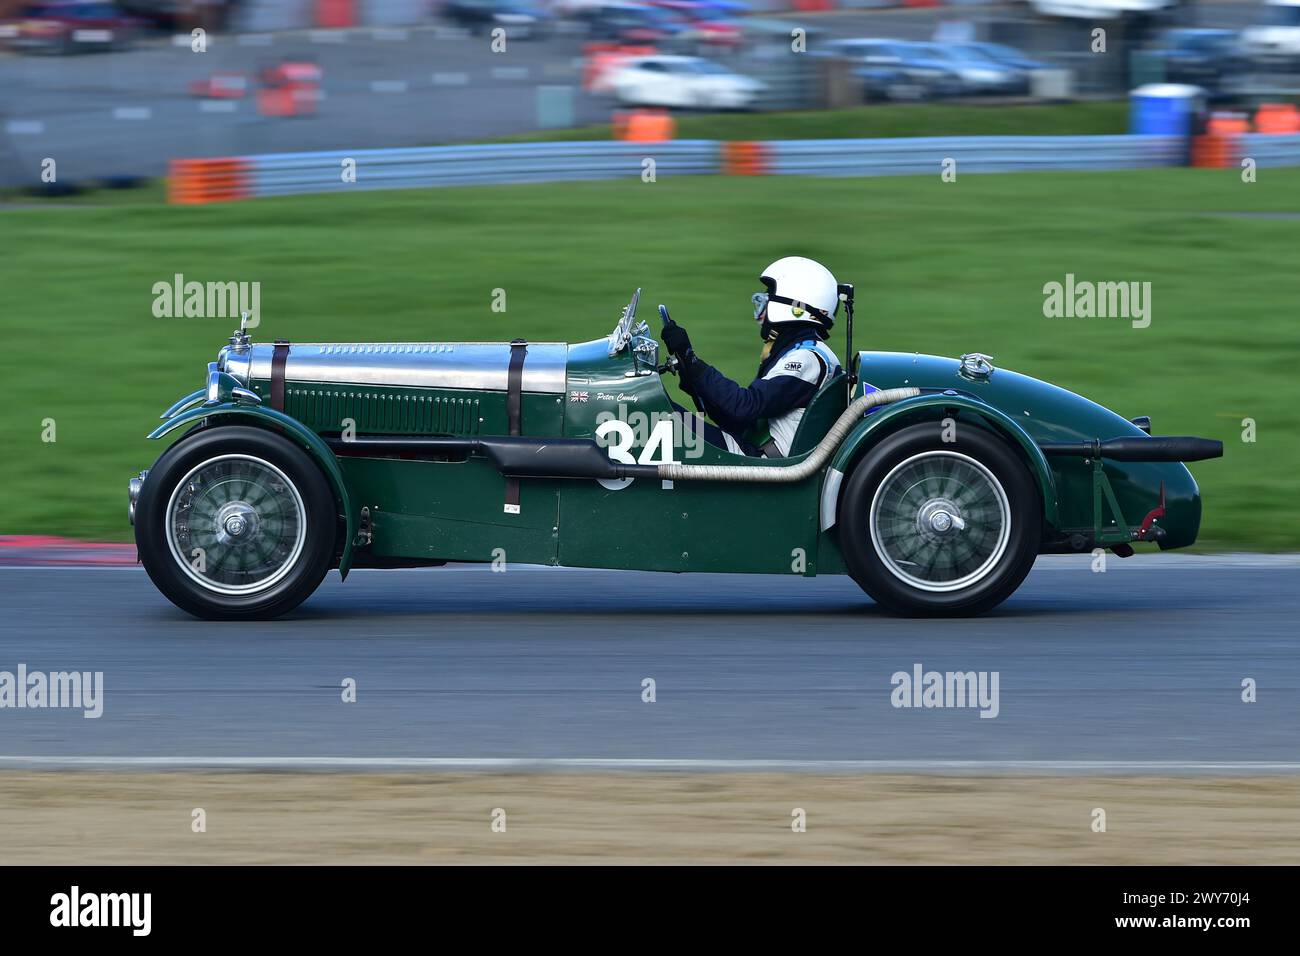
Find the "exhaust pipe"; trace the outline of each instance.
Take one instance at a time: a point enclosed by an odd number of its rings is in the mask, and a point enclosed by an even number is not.
[[[812,476],[824,465],[859,419],[871,408],[918,396],[922,392],[914,386],[877,391],[856,399],[834,423],[822,440],[804,460],[793,465],[769,467],[760,466],[702,465],[671,463],[656,466],[659,479],[678,481],[710,481],[752,483],[795,483]]]

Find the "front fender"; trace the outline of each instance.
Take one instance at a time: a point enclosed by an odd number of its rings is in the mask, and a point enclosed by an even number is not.
[[[314,432],[295,419],[283,413],[267,407],[231,403],[190,408],[168,418],[147,436],[151,440],[156,440],[185,425],[205,419],[217,417],[242,419],[259,426],[276,428],[301,444],[319,463],[331,484],[345,519],[346,533],[339,564],[340,575],[345,579],[351,566],[357,518],[347,483],[336,457],[326,443]]]
[[[859,455],[870,444],[906,425],[967,414],[981,417],[991,429],[1001,434],[1019,448],[1039,487],[1043,503],[1043,518],[1046,525],[1056,527],[1059,523],[1059,505],[1057,488],[1050,465],[1039,446],[1015,420],[997,408],[962,394],[928,394],[890,404],[867,416],[842,443],[824,477],[821,501],[821,529],[826,530],[837,521],[839,490],[844,474]]]

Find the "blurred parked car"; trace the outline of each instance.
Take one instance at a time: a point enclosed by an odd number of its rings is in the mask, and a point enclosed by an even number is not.
[[[193,16],[196,12],[192,4],[184,0],[116,0],[116,5],[129,15],[144,21],[154,30],[178,31],[194,24]],[[230,4],[208,5],[208,9],[214,14],[216,22],[209,24],[213,27],[226,25],[220,21],[226,20],[230,8]]]
[[[935,43],[916,43],[911,45],[930,60],[939,64],[957,75],[960,80],[963,92],[972,95],[994,95],[1019,94],[1027,92],[1029,87],[1028,73],[1024,70],[1010,67],[996,61],[967,45],[952,46]]]
[[[740,26],[714,4],[692,0],[648,0],[654,7],[667,11],[683,25],[678,37],[681,42],[703,47],[708,46],[737,47],[741,40]]]
[[[12,48],[55,53],[67,53],[97,49],[125,49],[132,45],[145,26],[142,21],[126,15],[109,3],[59,2],[27,4],[20,12],[17,18],[2,26],[1,34]]]
[[[681,56],[657,55],[630,58],[612,69],[608,84],[618,99],[627,105],[722,109],[742,109],[751,107],[765,87],[760,81],[733,72],[704,58]]]
[[[442,10],[444,17],[456,24],[472,31],[485,33],[497,27],[505,28],[507,38],[533,38],[546,33],[548,17],[540,8],[522,0],[447,0]]]
[[[921,54],[911,45],[902,41],[883,39],[844,39],[823,44],[818,48],[832,55],[844,57],[856,63],[855,74],[863,80],[867,99],[922,100],[958,94],[962,88],[960,79],[956,72]]]
[[[699,0],[699,6],[715,12],[715,14],[729,17],[744,15],[752,12],[753,8],[750,4],[739,0]]]
[[[1028,72],[1051,69],[1051,64],[1035,58],[1020,50],[1003,44],[987,42],[970,42],[955,45],[961,48],[968,49],[979,55],[1012,69]]]
[[[1164,77],[1167,82],[1194,84],[1212,91],[1218,90],[1227,78],[1243,72],[1249,66],[1234,31],[1215,29],[1173,29],[1162,34],[1157,44],[1150,52],[1162,62]]]
[[[622,3],[592,4],[573,13],[574,19],[587,25],[590,38],[597,40],[633,44],[654,43],[666,40],[678,34],[684,27],[683,23],[665,10],[640,4]]]
[[[1243,49],[1248,55],[1265,60],[1287,61],[1291,63],[1300,62],[1300,0],[1265,0],[1260,22],[1245,29],[1241,39]]]
[[[549,9],[556,16],[572,18],[579,18],[598,8],[610,5],[607,0],[550,0]]]

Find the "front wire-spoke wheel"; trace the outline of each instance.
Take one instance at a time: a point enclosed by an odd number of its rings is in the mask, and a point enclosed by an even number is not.
[[[267,429],[234,425],[204,428],[181,439],[163,454],[141,485],[135,512],[136,537],[140,558],[154,583],[174,604],[197,616],[218,619],[269,619],[293,609],[315,590],[334,561],[339,524],[335,496],[319,465],[297,444]]]
[[[306,539],[307,518],[301,495],[290,479],[277,466],[254,456],[237,454],[217,457],[200,463],[176,485],[167,508],[167,539],[176,563],[201,586],[222,594],[250,594],[270,587],[294,567]]]

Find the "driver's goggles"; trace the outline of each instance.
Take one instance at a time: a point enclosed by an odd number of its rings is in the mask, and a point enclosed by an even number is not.
[[[799,316],[806,312],[809,317],[809,321],[818,320],[825,323],[828,328],[833,321],[833,315],[810,305],[805,302],[787,297],[775,293],[762,292],[753,294],[751,298],[754,308],[754,319],[760,322],[764,320],[769,303],[773,301],[781,304],[790,305],[795,310],[794,315]],[[838,304],[835,311],[838,311]]]

